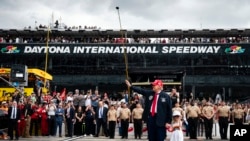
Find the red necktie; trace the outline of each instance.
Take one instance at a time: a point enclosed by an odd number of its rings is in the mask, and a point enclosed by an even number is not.
[[[155,115],[155,111],[157,103],[157,94],[158,96],[157,92],[154,96],[153,102],[152,105],[152,110],[151,115],[154,116]]]

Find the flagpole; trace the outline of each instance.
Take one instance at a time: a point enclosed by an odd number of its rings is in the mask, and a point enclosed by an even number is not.
[[[128,64],[127,49],[125,45],[126,39],[126,37],[124,42],[123,37],[123,31],[121,21],[119,9],[118,5],[116,8],[117,10],[119,20],[120,30],[122,40],[122,44],[124,49],[124,55],[125,67],[126,79],[129,80],[128,69]],[[130,87],[128,87],[128,94],[130,98]]]

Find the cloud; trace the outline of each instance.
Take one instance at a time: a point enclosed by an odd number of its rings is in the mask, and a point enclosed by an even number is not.
[[[54,13],[54,20],[59,20],[60,18],[62,22],[69,26],[75,26],[82,25],[93,26],[95,25],[99,27],[113,29],[119,29],[119,23],[117,11],[114,7],[119,6],[120,15],[123,28],[132,29],[162,29],[171,28],[175,29],[192,28],[246,28],[250,26],[250,3],[248,0],[201,0],[73,0],[25,0],[1,0],[0,9],[0,18],[1,16],[0,28],[22,28],[26,26],[35,26],[35,20],[37,24],[48,25],[52,18],[52,13]]]

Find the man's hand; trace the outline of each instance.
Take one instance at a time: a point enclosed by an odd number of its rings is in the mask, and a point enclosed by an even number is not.
[[[126,85],[129,87],[131,87],[131,83],[127,80],[125,80]]]
[[[165,124],[165,128],[167,128],[167,129],[171,127],[171,125],[167,123]]]

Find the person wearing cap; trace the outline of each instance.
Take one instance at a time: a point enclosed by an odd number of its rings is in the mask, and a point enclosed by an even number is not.
[[[182,127],[182,123],[181,118],[182,116],[180,111],[177,110],[173,111],[173,120],[171,128],[168,129],[172,132],[170,139],[170,141],[184,141]]]
[[[125,80],[126,85],[132,89],[133,91],[141,94],[145,96],[145,106],[143,114],[143,119],[147,124],[148,133],[148,137],[149,141],[164,141],[166,137],[166,128],[170,127],[170,126],[172,119],[172,102],[170,96],[163,91],[163,82],[160,80],[156,79],[152,84],[152,90],[144,89],[143,89],[139,87],[132,86],[132,84],[127,80]]]

